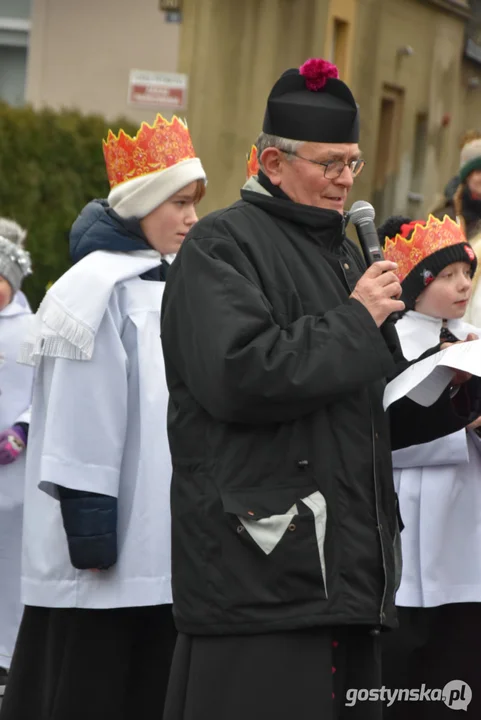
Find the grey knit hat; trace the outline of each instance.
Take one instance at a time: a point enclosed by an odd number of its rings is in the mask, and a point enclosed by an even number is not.
[[[0,218],[0,276],[6,279],[10,285],[14,294],[20,289],[23,279],[32,272],[30,255],[23,247],[24,242],[27,234],[25,230],[14,221],[4,218]]]
[[[481,139],[474,139],[463,146],[460,155],[460,170],[459,174],[461,182],[465,182],[465,181],[472,171],[481,169]]]

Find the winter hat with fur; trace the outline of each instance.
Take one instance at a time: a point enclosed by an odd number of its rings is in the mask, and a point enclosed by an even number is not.
[[[459,175],[461,183],[464,183],[469,175],[476,170],[481,170],[481,138],[474,139],[464,145],[460,154],[460,170]]]
[[[30,255],[23,247],[27,232],[19,225],[15,221],[4,218],[0,218],[0,276],[6,279],[10,285],[14,294],[20,289],[24,278],[32,272]]]

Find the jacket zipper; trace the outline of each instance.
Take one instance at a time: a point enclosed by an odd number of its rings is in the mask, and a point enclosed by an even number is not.
[[[375,431],[372,410],[371,399],[369,401],[370,409],[373,458],[373,471],[374,487],[376,511],[377,528],[379,535],[384,576],[384,590],[379,613],[380,619],[380,624],[382,625],[384,621],[384,609],[387,592],[388,581],[384,547],[382,532],[383,528],[380,522],[379,513],[379,504],[377,480],[376,459],[376,454]]]
[[[371,425],[372,449],[373,471],[374,490],[376,510],[376,514],[377,528],[379,535],[384,576],[384,589],[379,612],[380,624],[384,624],[384,610],[387,592],[388,584],[387,570],[382,532],[383,528],[380,522],[379,511],[379,501],[377,481],[376,458],[376,453],[375,432],[371,401],[369,397],[369,402]],[[343,238],[345,238],[346,222],[349,216],[344,212],[342,219],[341,230]]]

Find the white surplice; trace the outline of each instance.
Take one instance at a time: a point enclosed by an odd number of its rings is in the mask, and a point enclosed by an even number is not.
[[[401,584],[396,597],[397,606],[429,607],[452,603],[481,602],[481,441],[476,434],[463,429],[446,437],[393,452],[394,480],[399,499],[401,514],[405,527],[401,535],[403,554],[403,571]],[[439,343],[442,321],[410,310],[396,325],[405,358],[412,360]],[[472,331],[481,337],[480,330],[460,320],[447,322],[448,329],[460,340],[464,340]]]
[[[0,467],[0,667],[9,668],[22,612],[20,592],[21,548],[23,503],[25,476],[25,453],[22,453],[14,463]],[[29,422],[29,409],[31,398],[33,375],[33,368],[19,365],[16,361],[21,345],[25,340],[33,319],[30,309],[22,293],[17,293],[10,304],[0,312],[0,432],[19,422]]]
[[[51,607],[106,608],[158,605],[171,602],[170,501],[171,462],[166,430],[168,396],[160,337],[160,311],[164,282],[140,280],[139,275],[159,265],[162,257],[154,251],[119,253],[96,251],[79,262],[54,285],[38,312],[35,331],[22,358],[31,357],[37,365],[27,461],[27,484],[25,505],[22,598],[27,605]],[[80,571],[71,566],[56,485],[118,497],[118,562],[106,572]]]

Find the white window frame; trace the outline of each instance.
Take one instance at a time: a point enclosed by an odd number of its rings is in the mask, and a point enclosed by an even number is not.
[[[5,47],[19,47],[28,48],[29,44],[31,28],[31,20],[20,18],[0,17],[0,46]]]
[[[16,32],[21,32],[30,33],[31,29],[31,21],[26,19],[18,18],[0,17],[0,30],[8,30]]]

